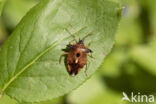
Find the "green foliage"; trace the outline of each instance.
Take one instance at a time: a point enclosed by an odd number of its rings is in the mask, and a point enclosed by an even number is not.
[[[2,22],[0,17],[0,47],[2,43],[3,43],[7,36],[7,33],[5,27],[4,27]]]
[[[145,68],[148,72],[154,74],[152,75],[156,75],[156,63],[155,65],[156,53],[155,55],[156,51],[156,43],[155,45],[153,41],[152,44],[147,46],[139,46],[132,49],[131,54],[132,59],[138,64]]]
[[[0,15],[1,17],[1,13],[5,2],[5,0],[0,0]]]
[[[99,74],[96,74],[90,78],[87,82],[83,84],[84,85],[80,87],[74,91],[68,96],[68,100],[69,100],[71,104],[122,104],[121,102],[122,96],[119,94],[112,91],[105,86],[104,81],[97,75]]]
[[[79,86],[87,79],[97,70],[104,58],[110,51],[112,47],[114,40],[115,34],[120,17],[121,9],[120,5],[115,2],[104,0],[93,0],[95,1],[87,0],[70,0],[66,1],[60,0],[55,1],[53,0],[43,0],[30,11],[21,21],[12,34],[5,43],[0,51],[0,90],[1,94],[5,94],[21,102],[39,102],[44,100],[48,100],[68,93]],[[77,76],[73,77],[69,75],[65,66],[64,63],[58,64],[59,58],[63,52],[62,49],[64,49],[69,42],[73,39],[74,34],[78,40],[79,37],[81,39],[88,35],[85,39],[85,45],[92,41],[91,47],[90,48],[94,51],[93,56],[97,59],[88,58],[91,62],[88,72],[88,77],[84,73],[85,67]],[[69,30],[73,35],[68,32]]]
[[[3,98],[0,99],[0,104],[18,104],[18,102],[16,100],[12,99],[8,96],[7,95],[3,95]]]
[[[156,51],[156,5],[156,0],[120,0],[124,8],[122,18],[116,38],[116,42],[115,46],[110,54],[106,58],[102,63],[97,73],[91,78],[76,90],[69,93],[64,96],[37,103],[21,102],[19,103],[14,99],[5,94],[0,100],[0,104],[123,104],[130,104],[132,103],[121,101],[123,91],[130,97],[131,97],[130,93],[132,92],[136,93],[140,92],[142,96],[144,94],[148,95],[150,94],[155,95],[156,91],[156,65],[155,67],[156,57],[155,55]],[[26,12],[40,0],[9,0],[4,9],[2,15],[2,20],[0,24],[0,42],[5,40],[7,33],[12,32]],[[62,25],[66,30],[66,28],[73,33],[77,31],[82,27],[79,24],[85,25],[79,20],[84,18],[80,18],[75,22],[79,21],[81,24],[69,23]],[[85,39],[85,43],[86,45],[92,40],[96,39],[96,34],[99,30],[95,29],[88,29],[92,27],[87,25],[86,28],[90,31],[93,30],[92,35]],[[49,29],[56,30],[48,26],[50,25],[45,26],[47,23],[52,24],[52,23],[48,21],[54,21],[51,15],[48,19],[44,25],[41,21],[39,21],[48,31],[48,33],[44,32],[43,34],[50,34]],[[109,11],[111,11],[107,7],[109,7],[115,10],[114,4],[118,3],[118,0],[114,0],[108,1],[104,0],[104,4],[106,2],[114,3],[103,8]],[[97,48],[98,44],[93,41],[91,47],[94,51],[93,56],[97,56],[95,54],[98,49],[101,49],[101,45]],[[84,74],[85,67],[80,73],[77,78],[75,83],[71,82],[73,85],[78,82],[81,84],[81,80],[83,80],[82,74]],[[66,40],[62,40],[66,42],[62,46],[62,43],[57,45],[60,50],[66,46],[73,38],[70,37]],[[83,31],[78,32],[80,36],[76,36],[76,39],[81,38],[87,35],[88,31],[84,29]],[[88,59],[92,62],[89,64],[93,65],[88,68],[89,74],[90,75],[86,78],[90,77],[91,69],[94,73],[94,69],[90,68],[94,66],[94,63],[98,58],[94,59],[96,60]],[[24,29],[26,31],[25,27],[25,23],[22,22],[24,26],[20,26],[22,31],[22,37],[25,38],[25,34]],[[60,73],[67,73],[66,69],[62,68],[61,72],[58,71],[57,75],[62,77],[62,74],[58,75]],[[58,63],[59,56],[64,52],[60,51],[58,57],[51,61]],[[85,13],[79,16],[88,16],[91,18],[96,18],[95,15],[89,15]],[[35,32],[31,34],[36,34],[37,29],[32,28],[31,24],[30,26]],[[55,64],[57,68],[62,65],[64,65],[63,60],[61,65]],[[32,83],[27,81],[23,85],[27,84],[32,85]],[[90,5],[89,0],[87,3],[93,8],[95,7],[94,5]],[[106,16],[111,15],[112,11],[107,14],[106,12]],[[27,71],[26,69],[23,75],[19,75],[23,77]],[[79,15],[82,9],[79,9],[78,13]],[[110,22],[113,18],[107,18]],[[107,48],[111,45],[105,45],[105,48]],[[49,54],[49,60],[53,59]],[[65,32],[61,32],[63,36],[68,36],[63,34]],[[11,40],[14,41],[18,40],[15,38]],[[110,24],[104,27],[106,28],[112,24]],[[14,56],[10,55],[8,57],[12,58]],[[51,9],[48,10],[50,11],[45,13],[50,13]],[[81,34],[85,31],[85,35]],[[72,10],[68,9],[69,13]],[[82,4],[78,1],[74,1],[76,2]],[[109,38],[105,39],[102,41],[105,41]],[[12,41],[8,47],[13,43]],[[9,69],[11,66],[9,62]],[[96,6],[97,2],[94,2]],[[50,4],[48,8],[51,8]],[[48,81],[47,83],[53,83]],[[150,104],[156,104],[155,102]],[[60,2],[61,7],[62,9],[62,5]],[[44,13],[45,9],[41,14]],[[59,39],[60,37],[56,34]],[[24,38],[21,42],[23,43]],[[42,80],[43,78],[37,79]],[[64,12],[60,14],[65,14]],[[45,18],[48,16],[46,14]],[[24,19],[23,21],[28,21]],[[19,80],[20,77],[16,79]],[[101,11],[101,9],[96,9],[99,10]],[[50,71],[47,71],[48,74]],[[144,102],[143,104],[148,103]],[[73,4],[74,0],[71,4]],[[24,18],[28,18],[27,16]],[[43,23],[45,20],[43,19]],[[109,28],[110,30],[113,28]],[[14,33],[10,35],[14,35]],[[41,35],[39,32],[39,36]],[[73,5],[70,6],[74,7]],[[72,20],[75,21],[75,19]],[[57,30],[60,31],[60,29]],[[41,32],[41,30],[38,31]],[[105,30],[104,35],[106,31]],[[38,44],[38,42],[35,43]]]
[[[4,10],[2,16],[6,26],[12,29],[16,27],[15,26],[19,23],[22,18],[32,7],[38,3],[38,1],[36,0],[10,0],[7,2],[6,3],[4,7]]]
[[[4,95],[0,101],[0,104],[62,104],[64,100],[63,97],[61,97],[54,99],[46,101],[38,102],[39,103],[34,103],[20,102],[21,103],[18,102],[14,99],[13,99],[6,95]]]
[[[139,92],[143,95],[149,95],[151,94],[155,96],[156,88],[156,64],[155,66],[156,58],[156,28],[155,30],[156,22],[156,16],[155,7],[156,1],[148,0],[137,0],[139,1],[133,0],[129,1],[125,0],[124,4],[125,8],[123,12],[123,17],[120,24],[118,33],[117,35],[115,47],[113,49],[112,53],[108,55],[105,60],[101,66],[99,71],[104,81],[105,85],[106,86],[110,89],[116,92],[119,92],[121,96],[123,91],[129,94],[132,92],[138,93]],[[113,104],[113,100],[112,102],[109,104]]]

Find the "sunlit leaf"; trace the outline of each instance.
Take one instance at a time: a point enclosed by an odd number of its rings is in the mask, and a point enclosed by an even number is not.
[[[58,0],[43,0],[36,6],[25,16],[9,38],[4,45],[0,53],[0,92],[6,94],[19,101],[28,102],[37,102],[45,100],[52,99],[56,97],[61,96],[71,91],[79,86],[87,79],[97,70],[104,58],[110,51],[114,42],[115,35],[117,28],[118,23],[121,15],[121,8],[119,3],[105,0]],[[76,35],[76,39],[80,38],[81,39],[88,35],[85,39],[85,44],[91,43],[90,49],[94,50],[93,51],[93,55],[96,59],[89,58],[90,62],[90,65],[87,72],[88,76],[84,74],[85,66],[82,70],[77,76],[73,77],[68,73],[64,63],[58,64],[59,58],[64,52],[62,51],[71,40],[73,40],[73,35]],[[73,34],[72,36],[67,30]]]

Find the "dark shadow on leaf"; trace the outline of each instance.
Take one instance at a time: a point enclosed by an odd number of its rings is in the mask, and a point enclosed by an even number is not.
[[[68,73],[69,73],[68,68],[67,59],[67,55],[64,55],[64,64]],[[68,47],[64,49],[61,50],[64,52],[69,52],[69,48]]]

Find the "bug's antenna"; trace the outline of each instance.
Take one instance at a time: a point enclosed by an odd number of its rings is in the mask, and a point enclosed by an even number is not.
[[[76,31],[71,24],[69,24],[75,32],[76,32]]]
[[[80,38],[79,36],[79,40],[80,42]]]
[[[84,37],[82,39],[83,41],[88,37],[92,35],[93,35],[93,31],[89,33]]]
[[[73,27],[71,24],[69,24],[75,32],[77,32]],[[80,42],[80,38],[79,36],[79,40]]]
[[[72,36],[74,41],[76,41],[76,43],[77,43],[75,35],[72,34],[69,30],[65,28],[66,31]]]

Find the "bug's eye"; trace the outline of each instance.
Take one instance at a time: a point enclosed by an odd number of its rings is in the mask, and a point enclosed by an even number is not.
[[[80,53],[78,53],[77,52],[76,57],[80,57]]]
[[[94,52],[92,50],[88,49],[88,52],[90,53]]]

